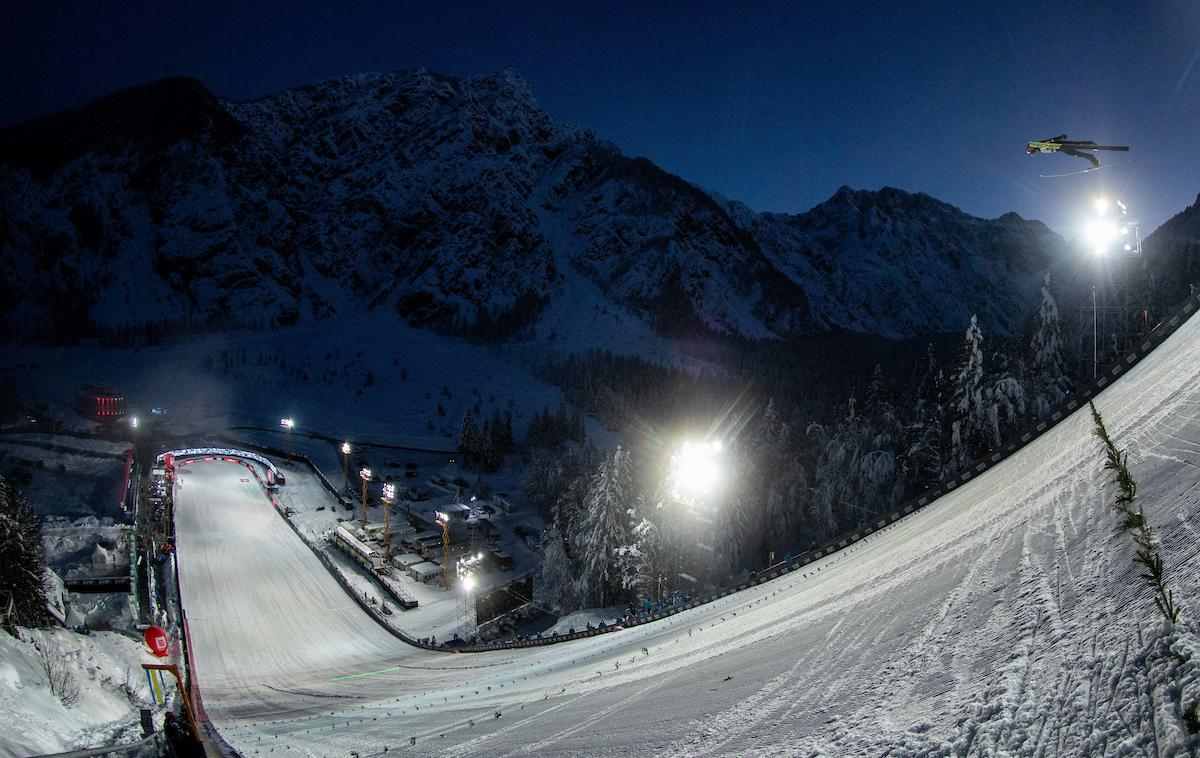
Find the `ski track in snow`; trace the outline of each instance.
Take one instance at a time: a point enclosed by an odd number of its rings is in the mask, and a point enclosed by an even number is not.
[[[193,464],[187,487],[177,492],[181,589],[192,630],[196,668],[207,711],[224,736],[248,755],[279,751],[303,755],[383,754],[496,755],[670,754],[675,755],[1184,755],[1198,747],[1179,727],[1180,702],[1200,697],[1200,645],[1189,622],[1165,635],[1133,562],[1133,546],[1115,527],[1112,492],[1086,406],[1026,449],[925,509],[802,571],[657,623],[556,646],[471,655],[414,651],[383,632],[338,587],[257,491],[238,485],[238,468],[217,462]],[[1157,531],[1177,595],[1200,586],[1200,485],[1196,471],[1200,456],[1200,321],[1191,322],[1097,399],[1118,446],[1128,449],[1141,504]]]

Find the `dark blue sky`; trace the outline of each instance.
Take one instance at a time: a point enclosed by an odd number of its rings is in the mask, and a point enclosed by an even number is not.
[[[844,185],[870,189],[890,185],[931,194],[978,216],[993,217],[1012,209],[1072,237],[1091,197],[1100,191],[1119,194],[1150,229],[1194,201],[1200,190],[1200,7],[1195,0],[1147,2],[989,2],[571,3],[272,3],[246,1],[239,3],[49,3],[10,14],[0,34],[0,123],[9,123],[86,101],[119,87],[177,73],[199,78],[218,94],[239,100],[348,73],[422,67],[460,76],[512,67],[524,74],[551,117],[583,126],[683,177],[761,210],[802,212]],[[1133,146],[1121,165],[1078,177],[1041,180],[1038,175],[1087,167],[1081,160],[1055,156],[1025,157],[1023,142],[1060,133]]]

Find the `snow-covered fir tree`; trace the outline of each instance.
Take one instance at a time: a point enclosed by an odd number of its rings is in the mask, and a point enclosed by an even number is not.
[[[958,471],[968,462],[986,449],[990,424],[988,407],[984,395],[984,368],[983,335],[978,325],[976,316],[972,315],[969,325],[965,333],[957,366],[951,379],[950,428],[950,447],[947,464],[949,474]]]
[[[908,483],[913,491],[933,486],[940,478],[944,462],[943,425],[945,408],[944,399],[944,376],[934,353],[933,345],[929,343],[923,362],[921,372],[916,384],[916,401],[911,422],[906,428],[905,456],[907,460]]]
[[[40,518],[7,479],[0,475],[0,600],[6,612],[11,604],[10,624],[24,626],[39,626],[46,618],[46,595],[45,584],[46,566],[41,534],[42,523]]]
[[[621,595],[621,579],[615,558],[618,549],[632,543],[627,515],[631,491],[632,473],[629,452],[618,446],[611,456],[605,458],[589,483],[577,529],[574,533],[574,541],[580,569],[579,584],[581,601],[588,606],[608,606]]]
[[[1041,301],[1035,315],[1033,334],[1029,346],[1031,370],[1030,392],[1034,416],[1042,416],[1054,405],[1066,398],[1071,390],[1071,384],[1066,367],[1065,354],[1058,307],[1051,289],[1051,275],[1047,272],[1041,291]]]
[[[1019,426],[1027,411],[1025,382],[1023,378],[1024,369],[1020,361],[1009,358],[1005,352],[999,352],[992,357],[992,364],[995,368],[987,378],[987,389],[985,396],[988,418],[988,449],[998,448],[1009,433]]]
[[[627,522],[629,526],[630,543],[617,549],[617,560],[622,589],[633,598],[639,601],[657,597],[659,578],[665,573],[660,531],[651,514],[645,497],[639,496],[634,499],[634,505],[627,512]]]
[[[578,609],[578,592],[575,575],[575,565],[568,552],[567,543],[556,520],[543,536],[543,553],[542,562],[535,588],[535,600],[539,606],[555,614],[564,615]]]

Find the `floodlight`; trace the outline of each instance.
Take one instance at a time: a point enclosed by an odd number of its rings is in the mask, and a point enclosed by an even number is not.
[[[1121,233],[1120,228],[1115,222],[1102,219],[1097,219],[1089,222],[1085,227],[1084,232],[1087,240],[1097,255],[1102,254],[1105,250]]]
[[[344,455],[349,455],[351,451],[350,443],[344,441],[341,446],[341,453]]]
[[[446,513],[439,511],[435,511],[435,521],[440,524],[445,524],[449,522],[449,517]]]
[[[719,441],[697,444],[684,440],[678,452],[672,459],[671,473],[674,487],[678,492],[696,496],[706,494],[714,488],[720,479],[720,469],[717,459],[723,448]]]
[[[372,472],[369,468],[365,468],[360,469],[359,476],[365,481],[370,481],[372,478]]]
[[[290,430],[294,427],[294,419],[290,418],[281,418],[280,421],[280,425],[284,428]]]
[[[385,499],[390,500],[395,498],[395,485],[391,483],[384,483],[382,490],[382,497]]]

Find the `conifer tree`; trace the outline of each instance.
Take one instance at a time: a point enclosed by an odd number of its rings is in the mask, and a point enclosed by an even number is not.
[[[4,477],[0,476],[0,602],[4,603],[3,610],[7,611],[10,603],[12,610],[9,620],[12,625],[39,626],[45,619],[46,594],[44,585],[46,568],[42,539],[42,522],[18,491]]]
[[[574,564],[567,550],[567,542],[562,533],[556,520],[546,532],[543,538],[543,556],[539,579],[535,592],[535,599],[540,606],[556,614],[564,615],[578,609],[578,595],[574,575]]]
[[[950,459],[947,464],[954,471],[960,470],[967,462],[983,452],[986,444],[986,434],[988,426],[988,413],[984,396],[983,335],[978,325],[976,316],[972,315],[960,352],[958,364],[952,377]]]
[[[611,456],[606,458],[592,477],[587,490],[575,543],[580,562],[580,592],[583,602],[590,605],[607,606],[616,599],[620,588],[620,578],[615,559],[618,549],[631,543],[628,522],[628,498],[631,491],[631,472],[628,452],[618,447]]]
[[[651,517],[645,498],[638,496],[627,512],[630,540],[629,544],[617,548],[617,558],[622,588],[638,600],[655,598],[658,588],[658,578],[663,573],[661,535],[657,525]]]
[[[481,435],[476,423],[474,415],[470,408],[464,414],[460,429],[458,444],[459,450],[472,456],[478,455],[481,449]]]
[[[1051,276],[1047,272],[1041,291],[1041,300],[1036,314],[1033,335],[1029,346],[1032,369],[1032,389],[1033,413],[1038,416],[1044,415],[1051,407],[1066,398],[1072,387],[1067,373],[1058,307],[1051,289]]]

